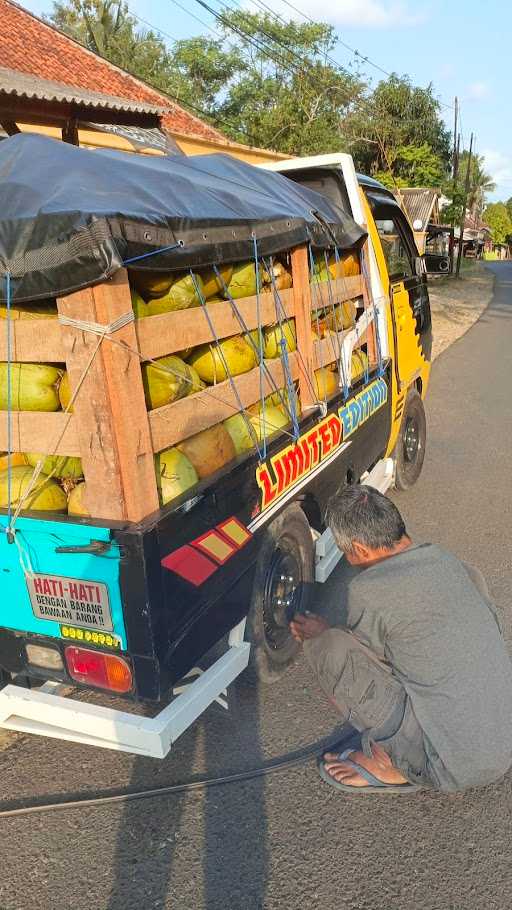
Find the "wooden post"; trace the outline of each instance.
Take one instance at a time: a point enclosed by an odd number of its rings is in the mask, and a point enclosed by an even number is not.
[[[310,277],[307,247],[301,246],[292,251],[291,258],[291,264],[293,283],[293,291],[298,358],[299,374],[299,389],[302,409],[310,408],[317,400],[314,391],[314,373],[313,342],[311,320],[311,298]]]
[[[84,377],[73,406],[87,488],[86,504],[91,516],[105,519],[138,521],[159,508],[152,443],[143,386],[139,357],[127,348],[138,350],[135,326],[132,322],[111,336],[115,341],[104,338],[91,363],[91,357],[99,341],[99,336],[67,326],[62,327],[68,373],[72,390],[76,389],[80,381]],[[59,313],[74,319],[108,325],[131,310],[131,297],[126,271],[121,269],[113,278],[96,287],[78,292],[57,302]]]

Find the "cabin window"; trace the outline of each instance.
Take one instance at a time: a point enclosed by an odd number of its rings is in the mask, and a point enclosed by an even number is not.
[[[390,281],[399,281],[414,275],[414,263],[402,232],[401,226],[396,218],[388,216],[380,219],[376,217],[375,222],[382,246]]]

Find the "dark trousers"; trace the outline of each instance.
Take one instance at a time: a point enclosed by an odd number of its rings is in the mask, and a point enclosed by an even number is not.
[[[389,755],[394,765],[412,782],[431,786],[428,771],[422,731],[416,719],[409,699],[401,684],[392,673],[391,668],[379,659],[350,632],[337,628],[331,628],[304,643],[304,652],[321,688],[341,713],[343,722],[347,722],[362,733],[362,750],[371,757],[371,742],[377,742]]]

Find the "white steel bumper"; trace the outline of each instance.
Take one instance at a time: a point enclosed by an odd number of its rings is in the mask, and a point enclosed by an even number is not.
[[[243,640],[245,625],[244,620],[231,632],[228,651],[209,668],[202,673],[153,718],[149,718],[64,697],[58,692],[66,687],[50,681],[39,689],[29,690],[10,684],[0,690],[0,727],[15,731],[42,735],[59,739],[157,758],[164,758],[178,738],[248,665],[250,644]]]

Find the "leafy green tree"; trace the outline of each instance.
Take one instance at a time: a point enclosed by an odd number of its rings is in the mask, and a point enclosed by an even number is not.
[[[393,74],[386,80],[382,80],[363,104],[356,106],[342,124],[342,134],[349,145],[359,167],[367,173],[372,174],[387,172],[393,175],[396,181],[413,179],[428,162],[428,171],[437,186],[442,178],[447,176],[451,160],[450,135],[440,116],[440,104],[434,94],[432,84],[425,88],[413,86],[409,78]],[[409,157],[403,153],[408,146],[414,148]]]
[[[428,144],[424,143],[420,146],[409,145],[399,147],[395,152],[393,158],[392,172],[385,170],[374,174],[375,178],[391,188],[396,187],[427,187],[436,188],[441,186],[444,181],[444,175],[441,161]]]
[[[152,31],[140,29],[123,0],[56,0],[49,21],[91,50],[134,75],[184,103],[215,116],[217,94],[223,91],[235,72],[244,69],[245,64],[241,54],[232,50],[223,51],[222,42],[202,37],[176,42],[171,52],[159,35]]]
[[[214,123],[230,138],[292,154],[310,154],[343,150],[352,151],[359,167],[369,173],[392,172],[398,183],[438,185],[450,162],[450,141],[431,85],[426,90],[413,86],[409,79],[393,75],[370,92],[358,73],[341,69],[331,61],[337,38],[333,27],[322,23],[285,21],[271,14],[221,8],[219,27],[220,39],[201,36],[176,42],[170,50],[157,32],[141,29],[124,0],[55,0],[50,21],[92,50],[170,95]]]
[[[485,162],[483,156],[479,155],[472,155],[470,171],[470,181],[467,204],[468,209],[471,215],[477,220],[481,217],[485,202],[485,195],[495,190],[495,184],[489,174],[485,172]],[[459,173],[458,178],[461,185],[464,186],[468,167],[469,152],[464,151],[461,156],[459,167]]]
[[[466,213],[477,222],[481,220],[484,207],[486,194],[495,190],[495,185],[490,175],[485,172],[483,156],[473,155],[471,161],[469,187],[466,203]],[[443,209],[442,215],[444,223],[451,224],[460,224],[465,195],[465,186],[469,160],[469,152],[465,149],[460,156],[457,180],[455,188],[452,180],[448,180],[444,187],[444,193],[450,200],[450,205]]]
[[[134,17],[130,15],[127,5],[119,0],[58,0],[54,5],[48,21],[77,40],[90,50],[104,57],[120,67],[164,89],[166,82],[166,70],[169,64],[169,57],[165,44],[157,34],[151,31],[141,31],[137,29]]]
[[[483,213],[483,220],[491,229],[493,241],[496,243],[507,243],[512,241],[512,220],[509,214],[506,204],[502,202],[488,204]]]
[[[510,197],[505,204],[507,208],[510,217],[512,220],[512,197]]]
[[[268,14],[254,14],[243,10],[223,14],[221,26],[227,38],[235,32],[239,37],[241,50],[247,62],[246,68],[233,81],[219,107],[219,114],[228,121],[227,132],[234,139],[243,139],[244,132],[250,132],[258,145],[294,154],[308,154],[340,150],[343,146],[340,128],[343,119],[362,94],[364,86],[359,78],[347,72],[341,72],[326,60],[335,45],[335,33],[332,27],[319,23],[283,22]],[[228,123],[240,125],[231,127]]]

